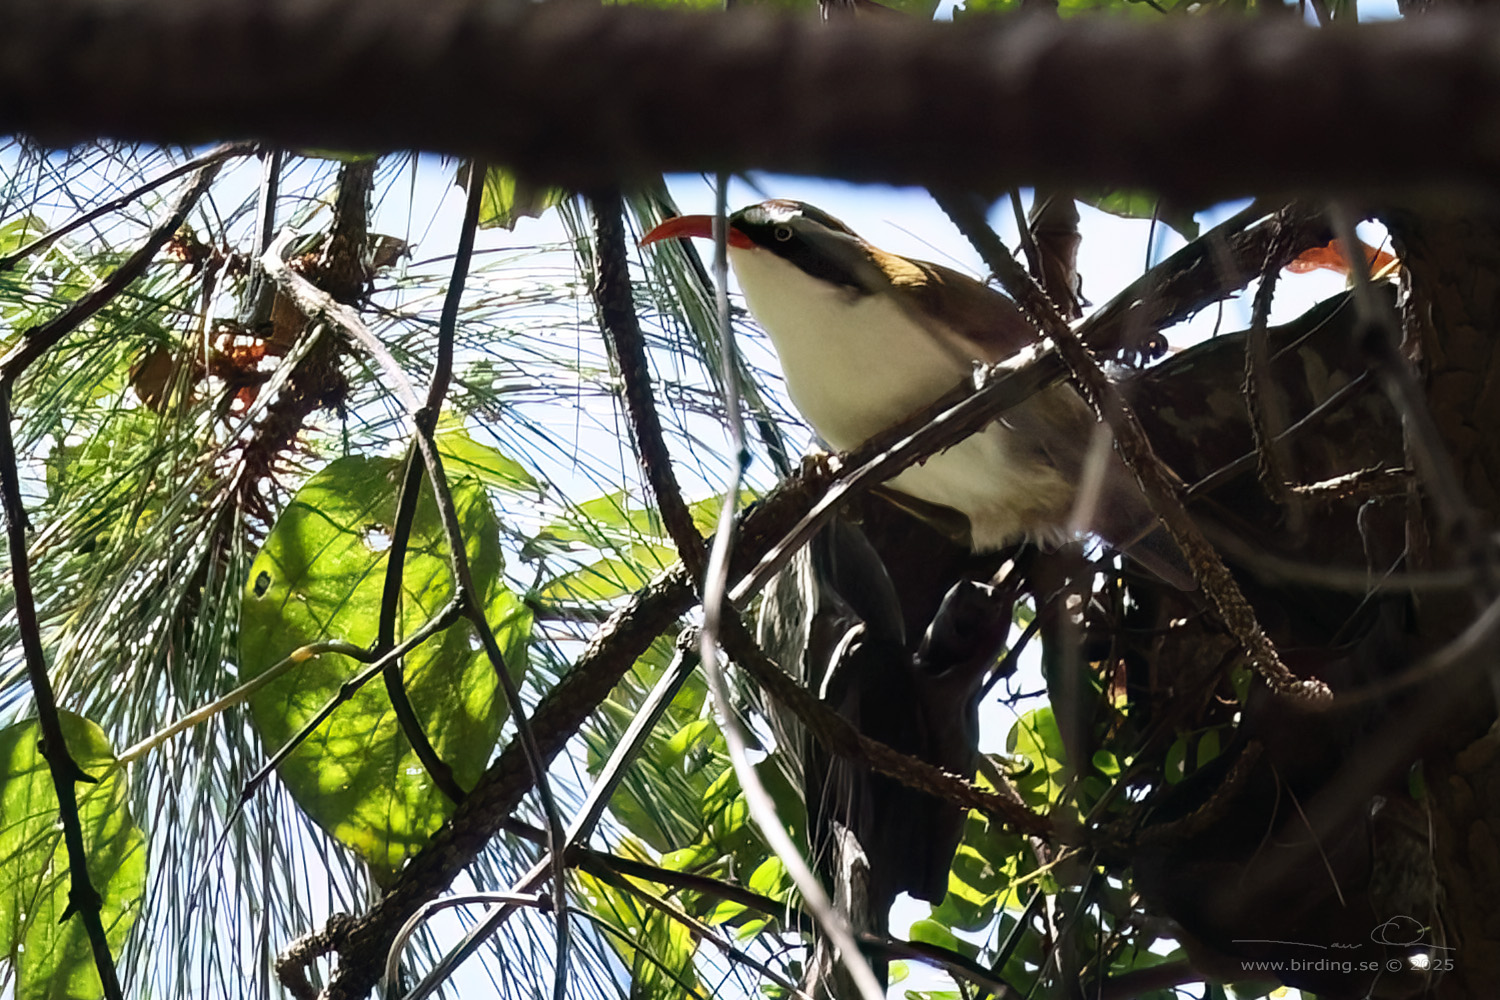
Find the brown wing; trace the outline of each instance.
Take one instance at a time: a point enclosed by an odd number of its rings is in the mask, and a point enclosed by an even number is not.
[[[942,265],[904,258],[871,248],[872,255],[890,277],[891,284],[908,294],[914,310],[924,317],[941,316],[946,330],[936,331],[952,338],[972,357],[988,362],[1001,361],[1038,340],[1037,332],[1012,300],[984,283]]]

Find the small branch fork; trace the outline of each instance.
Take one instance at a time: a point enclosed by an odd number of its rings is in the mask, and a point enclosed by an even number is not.
[[[971,199],[944,195],[937,199],[962,232],[968,237],[1000,281],[1038,326],[1067,366],[1072,381],[1098,418],[1112,429],[1120,451],[1149,502],[1182,552],[1220,621],[1240,644],[1253,666],[1275,691],[1318,701],[1328,701],[1332,695],[1321,681],[1298,679],[1282,661],[1219,555],[1187,513],[1172,476],[1155,454],[1131,407],[1101,370],[1097,362],[1037,284],[1014,259],[985,222],[982,208]]]
[[[123,264],[50,321],[25,331],[16,347],[0,360],[0,503],[5,513],[17,622],[42,734],[41,750],[48,763],[59,806],[60,821],[67,853],[70,885],[64,919],[76,914],[83,922],[106,999],[119,1000],[123,996],[101,917],[102,900],[88,873],[88,850],[84,840],[75,784],[98,780],[83,772],[68,750],[45,658],[27,554],[28,519],[25,510],[12,431],[12,392],[27,367],[103,308],[142,273],[181,225],[216,175],[222,159],[200,166],[164,220]]]

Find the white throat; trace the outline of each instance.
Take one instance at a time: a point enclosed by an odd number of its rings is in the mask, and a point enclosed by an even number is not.
[[[830,447],[845,452],[935,401],[970,373],[972,364],[884,295],[860,295],[811,277],[791,263],[766,250],[733,248],[728,253],[750,310],[774,342],[794,405]],[[977,550],[991,550],[1025,535],[1051,540],[1060,538],[1073,498],[1070,476],[1009,430],[1004,420],[899,473],[888,485],[914,496],[959,510],[969,517],[972,543]],[[1068,387],[1057,387],[1034,398],[1025,407],[1056,410],[1064,434],[1074,424],[1080,448],[1088,439],[1088,411]]]
[[[833,449],[848,450],[935,400],[969,373],[969,365],[884,295],[860,295],[811,277],[795,265],[766,250],[731,248],[728,254],[749,308],[769,335],[780,358],[793,403]]]

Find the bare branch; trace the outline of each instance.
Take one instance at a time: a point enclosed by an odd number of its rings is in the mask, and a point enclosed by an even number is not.
[[[419,148],[504,162],[538,178],[583,188],[677,171],[759,168],[862,180],[963,186],[997,194],[1019,183],[1146,186],[1185,199],[1267,191],[1389,191],[1396,186],[1493,191],[1500,163],[1491,125],[1500,102],[1500,22],[1480,10],[1434,13],[1412,22],[1316,31],[1290,18],[1172,18],[1149,23],[1091,19],[969,19],[951,25],[872,17],[834,25],[740,9],[732,17],[578,4],[471,3],[464,0],[233,0],[185,5],[174,0],[19,0],[0,7],[0,131],[27,131],[53,143],[103,135],[168,143],[234,137],[347,149]],[[1373,120],[1404,139],[1370,154],[1367,129]],[[473,93],[502,95],[483,117],[473,115]],[[333,111],[319,94],[360,94]]]
[[[945,199],[942,205],[973,244],[1063,359],[1077,389],[1101,421],[1108,424],[1116,437],[1117,447],[1150,504],[1184,555],[1218,618],[1241,645],[1253,666],[1275,690],[1321,701],[1330,697],[1326,685],[1316,680],[1299,680],[1285,665],[1220,556],[1187,513],[1172,476],[1154,452],[1133,411],[1047,297],[984,222],[984,214],[960,199]]]

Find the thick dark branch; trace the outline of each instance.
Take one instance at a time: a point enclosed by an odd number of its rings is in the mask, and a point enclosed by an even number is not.
[[[1500,172],[1500,148],[1491,139],[1500,99],[1500,22],[1475,10],[1428,16],[1416,22],[1317,31],[1287,19],[1180,18],[1147,24],[1087,19],[968,20],[956,25],[881,18],[831,26],[744,10],[725,16],[589,5],[431,0],[219,0],[211,5],[162,0],[15,0],[0,6],[0,131],[28,131],[55,143],[103,135],[165,143],[254,136],[283,144],[355,149],[420,148],[492,159],[579,188],[652,177],[662,171],[762,168],[872,180],[963,186],[996,194],[1017,183],[1141,185],[1182,197],[1238,194],[1247,191],[1472,186],[1491,191]],[[1369,122],[1403,139],[1371,150]],[[474,114],[473,94],[494,95],[482,116]],[[331,109],[326,95],[360,95]]]
[[[624,206],[617,190],[597,191],[591,198],[596,228],[596,278],[593,293],[602,328],[620,370],[623,397],[636,450],[668,532],[685,566],[695,580],[701,580],[708,553],[676,481],[655,402],[646,351],[633,299],[624,230]]]

